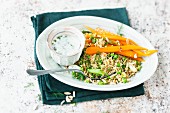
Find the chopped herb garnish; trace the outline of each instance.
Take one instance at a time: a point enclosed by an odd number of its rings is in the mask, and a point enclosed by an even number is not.
[[[62,36],[58,36],[57,39],[61,39]]]
[[[117,34],[121,36],[123,36],[122,32],[121,34],[123,27],[123,23],[122,25],[118,27],[118,29]]]
[[[84,30],[82,32],[83,34],[88,33],[92,33],[90,31]]]

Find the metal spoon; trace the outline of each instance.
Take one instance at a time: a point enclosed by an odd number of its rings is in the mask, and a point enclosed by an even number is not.
[[[26,72],[30,75],[34,75],[32,76],[37,75],[39,75],[50,74],[48,73],[52,74],[56,72],[62,72],[69,71],[67,72],[73,71],[78,72],[84,75],[84,74],[81,70],[77,69],[59,69],[45,70],[39,70],[27,69]]]
[[[46,70],[39,70],[27,69],[26,71],[28,74],[33,76],[38,75],[52,74],[56,72],[66,72],[64,71],[72,72],[72,71],[83,74],[86,78],[89,78],[93,80],[100,80],[105,78],[108,76],[103,76],[99,78],[91,78],[85,75],[83,71],[81,71],[79,66],[75,65],[72,65],[70,66],[66,69],[60,69],[62,68],[58,69]],[[111,76],[113,74],[115,74],[115,72],[108,75]]]

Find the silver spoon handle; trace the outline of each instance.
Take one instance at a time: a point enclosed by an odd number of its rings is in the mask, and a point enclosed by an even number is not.
[[[42,75],[52,73],[58,72],[71,71],[76,71],[77,70],[78,72],[78,69],[61,69],[47,70],[39,70],[27,69],[26,72],[30,75]]]

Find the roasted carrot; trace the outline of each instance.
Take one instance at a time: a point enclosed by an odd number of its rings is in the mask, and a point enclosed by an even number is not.
[[[88,26],[85,26],[86,30],[87,29],[94,34],[96,33],[95,29],[92,28]]]
[[[139,50],[132,50],[135,52],[140,56],[151,56],[149,55],[153,54],[159,50],[148,50],[144,52],[143,52]]]
[[[137,57],[139,58],[130,58],[136,60],[143,62],[146,61],[141,57]]]
[[[93,42],[89,39],[86,39],[85,42],[89,44],[89,43]]]
[[[133,51],[122,51],[120,52],[116,52],[114,53],[119,54],[130,58],[135,60],[142,61],[143,63],[144,59],[141,57],[139,57],[139,55]]]
[[[131,45],[128,45],[124,46],[113,46],[101,48],[97,47],[88,47],[86,50],[86,54],[94,54],[98,52],[106,52],[107,53],[112,52],[116,52],[124,50],[146,50],[148,49],[138,46]]]
[[[119,54],[133,58],[135,58],[131,56],[137,55],[137,57],[148,56],[158,51],[156,50],[148,50],[147,49],[140,46],[138,46],[138,44],[132,40],[116,34],[110,32],[101,28],[98,28],[94,29],[88,26],[85,26],[88,30],[94,34],[95,34],[100,37],[109,39],[109,44],[112,44],[102,48],[96,47],[95,48],[93,44],[92,46],[87,48],[86,51],[87,54],[94,54],[98,52],[117,52],[117,54]],[[138,58],[142,61],[144,60],[142,58]],[[146,50],[145,52],[141,51],[142,50]],[[116,42],[118,41],[119,43]],[[113,45],[115,46],[110,46]]]
[[[122,36],[120,36],[116,34],[114,34],[108,31],[104,30],[100,28],[98,28],[94,29],[88,26],[85,26],[89,31],[93,33],[101,36],[102,37],[106,37],[111,40],[115,40],[124,41],[130,40],[128,41],[133,45],[137,45],[133,40],[126,38]]]
[[[114,53],[118,54],[129,57],[133,58],[137,58],[138,56],[139,55],[135,52],[130,50],[129,51],[128,50],[124,51],[119,51]]]
[[[86,33],[85,36],[86,39],[89,39],[90,38],[90,34],[88,33]]]

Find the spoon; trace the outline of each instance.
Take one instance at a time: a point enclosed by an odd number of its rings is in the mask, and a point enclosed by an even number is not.
[[[48,74],[52,74],[56,72],[62,72],[69,71],[67,72],[73,71],[78,72],[84,75],[85,75],[80,69],[80,67],[76,65],[71,65],[66,69],[62,69],[60,66],[60,69],[56,69],[46,70],[39,70],[27,69],[26,72],[30,75],[41,75]]]
[[[71,65],[66,69],[58,69],[44,70],[39,70],[27,69],[26,72],[30,75],[32,76],[39,75],[52,74],[56,72],[66,72],[64,71],[72,72],[72,71],[83,74],[86,78],[90,78],[92,80],[100,80],[105,78],[108,76],[103,76],[99,78],[91,78],[85,75],[83,71],[81,71],[79,66],[75,65]],[[111,76],[113,74],[115,74],[115,72],[108,75]]]
[[[39,70],[27,69],[26,72],[30,75],[34,75],[32,76],[37,75],[41,75],[48,74],[52,74],[56,72],[62,72],[69,71],[67,72],[73,71],[78,72],[84,75],[84,74],[81,70],[77,69],[58,69],[44,70]]]

